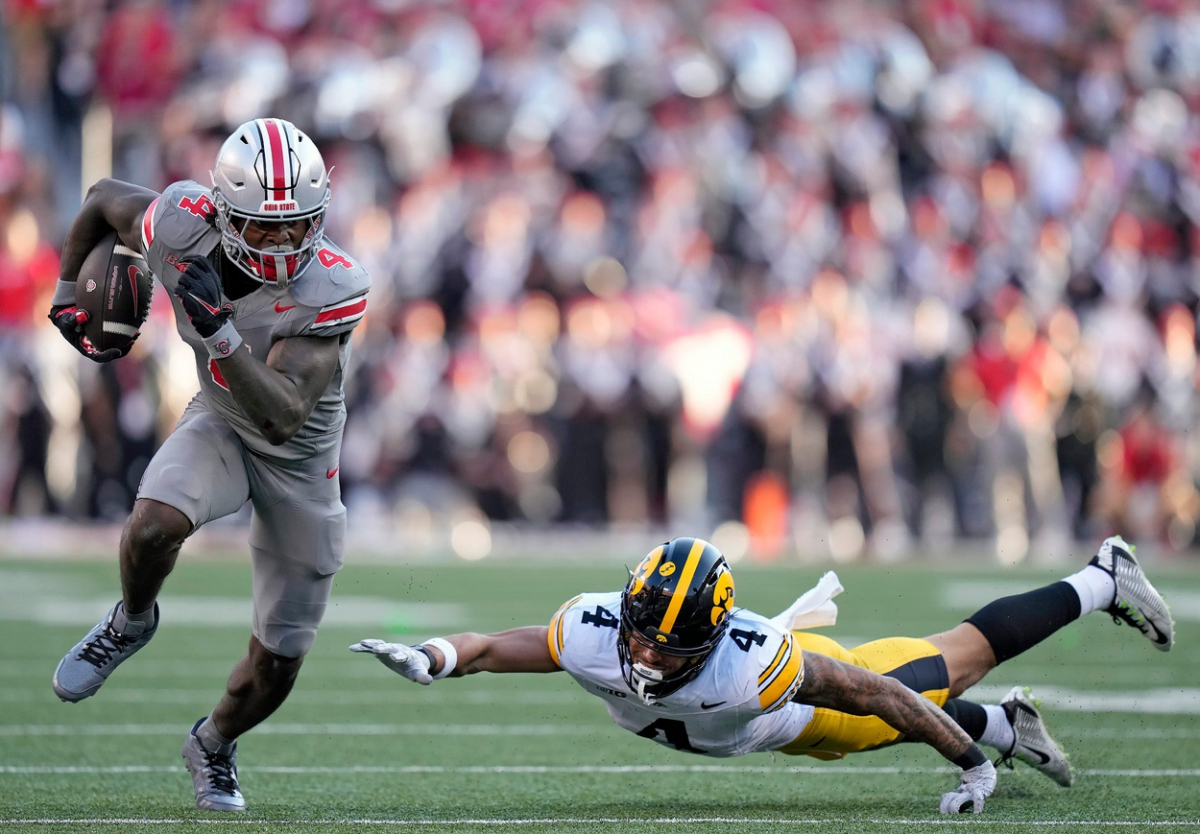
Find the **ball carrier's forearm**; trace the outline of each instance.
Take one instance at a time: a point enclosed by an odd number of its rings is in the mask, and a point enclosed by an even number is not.
[[[90,187],[79,212],[71,224],[63,244],[60,266],[60,278],[65,281],[74,282],[87,256],[101,239],[112,230],[116,230],[124,245],[141,253],[140,223],[147,208],[159,195],[155,191],[117,180],[102,179]]]
[[[189,261],[174,290],[190,322],[217,366],[233,398],[272,445],[281,445],[294,437],[307,421],[320,397],[330,385],[340,359],[340,337],[297,336],[281,339],[272,346],[264,361],[252,355],[237,330],[233,305],[223,297],[220,276],[209,259],[196,258]]]
[[[217,360],[217,364],[232,396],[239,406],[260,430],[265,438],[273,445],[279,445],[291,439],[309,418],[316,400],[306,396],[296,381],[255,357],[242,344],[227,358]],[[280,341],[280,353],[288,348]]]

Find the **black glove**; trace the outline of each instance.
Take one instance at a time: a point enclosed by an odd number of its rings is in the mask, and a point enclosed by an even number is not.
[[[86,311],[79,310],[75,304],[52,306],[48,317],[68,342],[83,355],[96,362],[103,363],[121,358],[128,354],[140,333],[140,330],[125,346],[101,351],[96,348],[84,333],[83,325],[87,323],[90,317]]]
[[[187,268],[180,278],[174,290],[197,333],[203,338],[210,338],[227,322],[233,318],[233,308],[230,302],[221,302],[221,283],[218,273],[209,260],[205,258],[186,259]]]

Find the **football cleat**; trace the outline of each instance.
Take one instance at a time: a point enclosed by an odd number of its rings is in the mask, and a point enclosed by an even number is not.
[[[1105,540],[1089,564],[1099,567],[1114,577],[1116,588],[1113,602],[1106,610],[1118,624],[1123,622],[1138,629],[1161,651],[1170,651],[1174,642],[1174,624],[1165,600],[1149,581],[1133,553],[1134,549],[1118,535]]]
[[[229,753],[214,753],[206,749],[196,735],[196,731],[206,718],[200,718],[189,733],[182,750],[185,765],[193,780],[196,807],[201,810],[218,811],[245,811],[246,804],[239,787],[236,762],[236,742],[231,743]]]
[[[138,623],[129,623],[126,630],[118,630],[113,621],[124,603],[118,602],[110,611],[106,617],[63,657],[55,671],[52,684],[55,693],[63,701],[78,702],[95,694],[115,668],[147,644],[157,630],[159,618],[157,603],[154,609],[154,625],[149,627]]]
[[[1014,758],[1036,769],[1064,788],[1073,785],[1074,773],[1067,756],[1050,735],[1038,710],[1040,702],[1032,701],[1030,688],[1017,686],[1012,689],[1000,703],[1014,732],[1015,739],[1012,748],[1001,756],[997,763],[1006,765],[1011,769]]]

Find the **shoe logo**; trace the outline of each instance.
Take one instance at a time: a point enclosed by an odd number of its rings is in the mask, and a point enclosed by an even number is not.
[[[1044,765],[1049,763],[1050,759],[1049,755],[1028,745],[1023,745],[1029,754],[1036,757],[1039,760],[1038,764]]]
[[[1149,628],[1142,628],[1143,632],[1150,636],[1150,631],[1153,630],[1153,641],[1158,645],[1165,645],[1169,643],[1169,638],[1164,634],[1148,619],[1144,619],[1142,623]]]
[[[332,479],[337,473],[340,468],[340,464],[329,470],[328,469],[326,475],[327,479]]]
[[[727,703],[726,699],[718,702],[713,703],[709,703],[701,702],[701,709],[712,709]]]
[[[275,311],[278,313],[283,313],[295,307],[295,304],[289,305],[283,305],[277,301],[274,306]]]

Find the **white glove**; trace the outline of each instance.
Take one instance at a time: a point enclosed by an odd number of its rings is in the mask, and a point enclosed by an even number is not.
[[[993,793],[997,783],[997,775],[994,765],[988,760],[979,765],[963,771],[959,787],[954,791],[943,794],[939,809],[941,814],[965,813],[969,810],[977,814],[983,811],[985,799]]]
[[[398,643],[390,643],[377,639],[364,639],[349,647],[351,652],[370,653],[376,656],[385,666],[409,680],[424,685],[428,685],[434,680],[429,671],[431,664],[427,655],[419,649]]]

